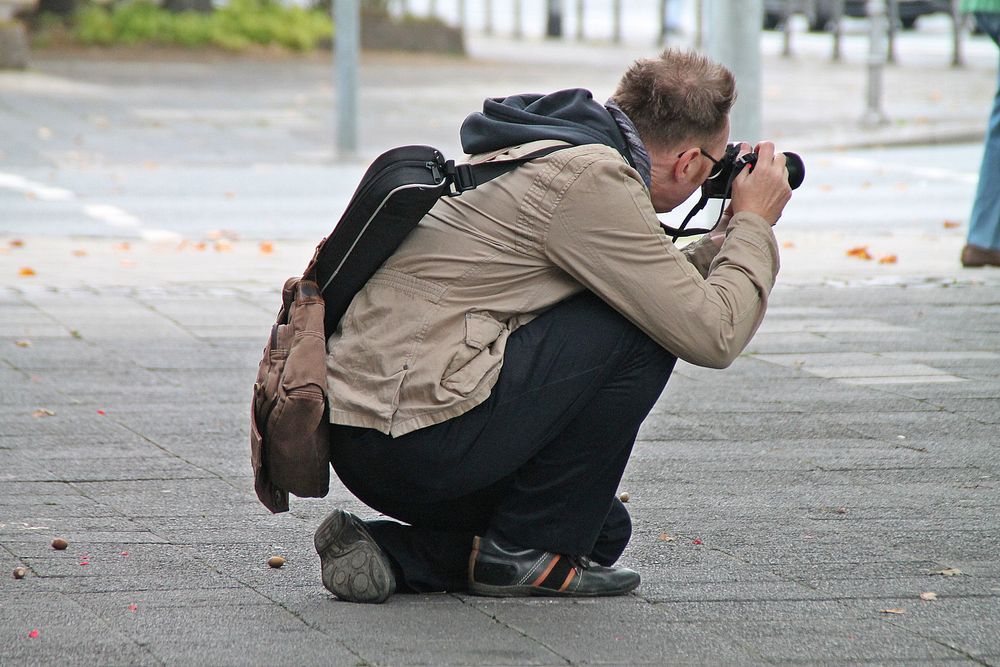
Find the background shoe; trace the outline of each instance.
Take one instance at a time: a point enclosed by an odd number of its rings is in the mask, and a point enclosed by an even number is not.
[[[336,510],[325,518],[316,531],[314,539],[315,548],[321,559],[323,585],[341,600],[365,603],[382,603],[395,592],[396,582],[389,559],[367,529],[362,521],[352,514],[342,510]]]
[[[585,558],[551,553],[538,549],[526,549],[501,543],[496,539],[485,537],[475,537],[469,565],[469,592],[479,595],[498,597],[546,596],[581,597],[625,595],[640,584],[640,574],[627,568],[598,566]]]
[[[1000,250],[994,250],[969,244],[963,248],[961,255],[961,262],[964,267],[971,268],[987,266],[1000,266]]]

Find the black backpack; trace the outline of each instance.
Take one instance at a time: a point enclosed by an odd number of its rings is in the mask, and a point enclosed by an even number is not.
[[[370,165],[332,233],[320,243],[303,275],[286,280],[276,323],[272,327],[260,363],[251,406],[251,457],[258,499],[273,512],[288,511],[288,492],[301,497],[324,497],[329,489],[329,426],[326,395],[325,343],[359,290],[442,196],[457,196],[525,163],[567,146],[551,146],[517,159],[470,165],[446,160],[439,150],[426,146],[405,146],[385,152]]]

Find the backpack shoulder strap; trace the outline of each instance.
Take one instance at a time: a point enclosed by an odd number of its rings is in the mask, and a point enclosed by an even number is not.
[[[450,170],[448,175],[451,179],[453,187],[446,193],[450,196],[456,196],[467,190],[473,189],[515,169],[528,162],[548,155],[559,150],[572,147],[568,145],[556,145],[546,147],[517,158],[506,160],[493,161],[476,164],[448,164]]]

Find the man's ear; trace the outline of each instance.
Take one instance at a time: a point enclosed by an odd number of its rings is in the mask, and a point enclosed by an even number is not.
[[[691,181],[695,180],[693,176],[698,167],[697,161],[700,156],[700,151],[697,147],[692,147],[680,153],[678,158],[674,165],[674,177],[677,181],[682,182]]]

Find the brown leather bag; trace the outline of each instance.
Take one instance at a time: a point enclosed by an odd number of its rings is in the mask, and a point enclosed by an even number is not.
[[[322,497],[328,494],[330,473],[329,438],[330,431],[326,395],[326,340],[324,326],[324,301],[314,280],[305,277],[287,279],[282,292],[283,305],[273,326],[260,363],[251,406],[251,454],[257,497],[273,513],[288,511],[289,492],[299,497]],[[305,276],[312,276],[312,264]]]

